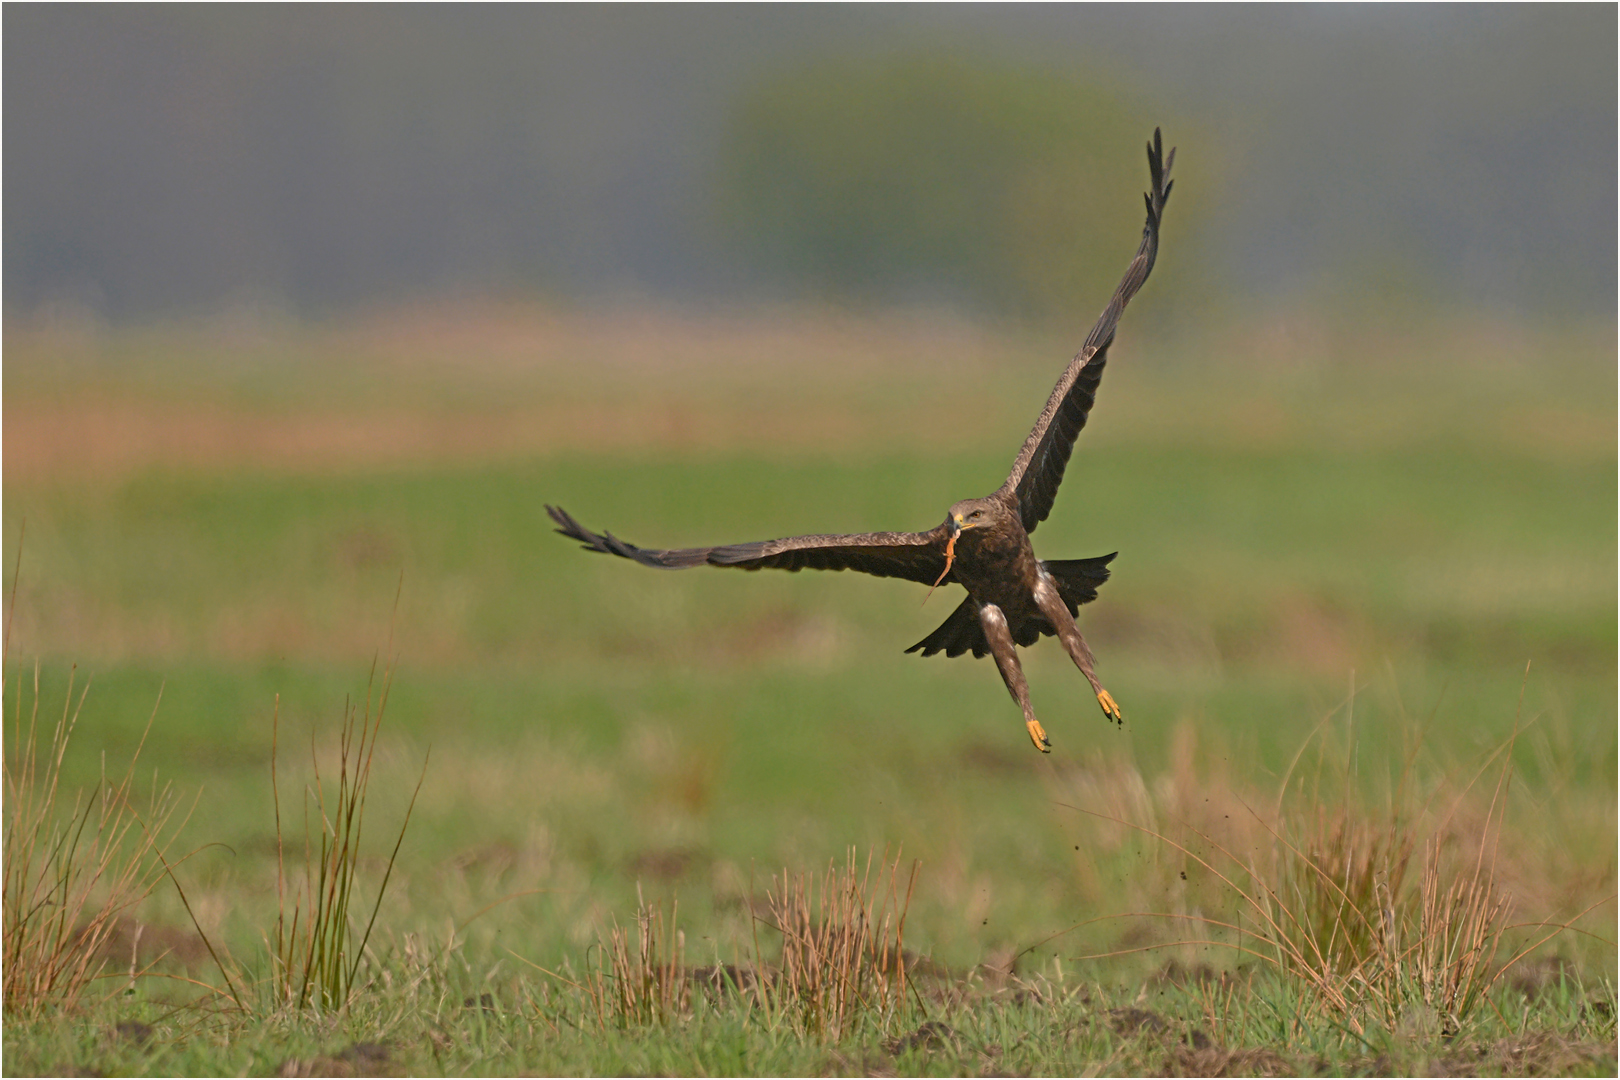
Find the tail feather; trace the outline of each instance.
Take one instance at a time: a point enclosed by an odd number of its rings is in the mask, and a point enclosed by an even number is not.
[[[907,653],[922,651],[922,656],[931,656],[943,650],[951,658],[971,650],[975,656],[981,658],[987,654],[989,647],[979,617],[977,603],[969,595],[935,631],[908,649]]]
[[[1111,576],[1107,565],[1119,554],[1115,552],[1105,556],[1086,559],[1044,561],[1043,565],[1057,582],[1060,595],[1070,609],[1071,614],[1077,614],[1077,607],[1095,599],[1099,588]]]
[[[977,659],[988,655],[990,648],[979,619],[977,603],[969,595],[936,630],[908,649],[906,653],[919,652],[926,657],[943,651],[950,658],[971,651]],[[1108,565],[1117,553],[1086,559],[1043,561],[1043,565],[1057,584],[1059,593],[1072,614],[1078,614],[1078,607],[1096,598],[1098,589],[1110,576]],[[1009,628],[1016,645],[1031,646],[1043,635],[1051,635],[1056,632],[1047,620],[1037,615],[1020,621]]]

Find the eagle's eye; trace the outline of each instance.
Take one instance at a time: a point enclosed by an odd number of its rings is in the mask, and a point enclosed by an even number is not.
[[[970,520],[979,520],[982,516],[982,510],[974,509],[969,516]]]

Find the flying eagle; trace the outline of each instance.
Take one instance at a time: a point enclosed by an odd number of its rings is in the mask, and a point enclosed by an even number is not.
[[[1095,598],[1114,555],[1074,560],[1037,560],[1028,535],[1049,515],[1075,441],[1086,422],[1121,314],[1150,274],[1156,257],[1162,214],[1172,187],[1169,175],[1176,151],[1164,156],[1158,129],[1147,149],[1152,191],[1145,194],[1147,214],[1141,243],[1122,280],[1080,351],[1069,363],[1014,462],[1005,484],[988,496],[955,503],[942,524],[926,532],[803,536],[724,546],[667,550],[642,549],[608,534],[591,533],[560,507],[545,507],[563,535],[581,541],[588,550],[616,555],[655,568],[679,569],[703,565],[746,568],[854,570],[882,577],[897,577],[932,586],[955,581],[969,594],[944,623],[906,652],[993,655],[1008,690],[1022,710],[1029,736],[1038,750],[1048,753],[1051,744],[1035,715],[1014,646],[1032,646],[1043,635],[1056,635],[1093,690],[1107,718],[1122,723],[1121,709],[1096,677],[1092,655],[1074,620],[1079,606]]]

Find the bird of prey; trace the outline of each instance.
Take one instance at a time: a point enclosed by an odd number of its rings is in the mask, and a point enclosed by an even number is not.
[[[942,625],[906,652],[992,655],[1011,695],[1022,710],[1029,736],[1038,751],[1049,752],[1051,744],[1032,707],[1015,646],[1031,646],[1043,635],[1055,634],[1089,683],[1106,717],[1122,723],[1121,709],[1096,676],[1093,657],[1075,622],[1079,606],[1095,598],[1115,555],[1073,560],[1037,560],[1028,535],[1049,515],[1075,441],[1087,421],[1121,314],[1150,274],[1156,258],[1162,216],[1172,185],[1169,175],[1176,151],[1164,156],[1158,129],[1147,149],[1151,188],[1145,195],[1147,213],[1141,243],[1106,308],[1057,383],[1002,486],[990,495],[955,503],[943,523],[926,532],[801,536],[733,545],[667,550],[642,549],[606,533],[592,533],[559,507],[545,507],[563,535],[582,542],[587,550],[620,556],[652,568],[680,569],[702,565],[745,568],[852,570],[934,586],[955,581],[968,595]]]

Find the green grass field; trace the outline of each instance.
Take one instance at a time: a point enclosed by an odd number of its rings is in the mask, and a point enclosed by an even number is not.
[[[902,655],[951,611],[962,594],[843,574],[660,573],[582,552],[551,531],[544,502],[646,547],[729,542],[800,533],[930,528],[953,501],[995,489],[1066,358],[1066,343],[898,318],[598,316],[488,309],[414,312],[322,330],[250,334],[184,327],[83,338],[13,330],[5,368],[5,567],[22,558],[5,687],[10,726],[39,662],[43,711],[60,710],[71,666],[90,687],[64,776],[79,786],[128,760],[162,691],[140,765],[195,800],[179,874],[199,923],[247,977],[263,978],[276,897],[271,718],[279,707],[283,813],[296,804],[313,740],[330,765],[346,698],[364,699],[374,658],[396,662],[368,813],[360,883],[373,894],[425,757],[427,771],[374,935],[364,998],[337,1016],[225,1009],[187,984],[152,977],[64,1016],[6,1015],[7,1071],[314,1072],[1097,1072],[1458,1071],[1551,1071],[1614,1072],[1616,765],[1616,431],[1613,327],[1558,334],[1484,325],[1423,325],[1403,335],[1282,324],[1158,342],[1127,325],[1037,553],[1057,559],[1119,551],[1112,579],[1079,619],[1127,723],[1115,730],[1054,642],[1023,654],[1053,754],[1035,755],[991,662]],[[1263,826],[1320,805],[1386,812],[1400,782],[1437,798],[1411,819],[1458,851],[1487,836],[1492,778],[1468,781],[1518,729],[1497,878],[1518,923],[1576,922],[1524,958],[1457,1039],[1415,1021],[1361,1032],[1301,1021],[1300,989],[1260,959],[1209,943],[1082,959],[1187,938],[1187,927],[1140,910],[1243,918],[1230,887],[1175,845],[1249,861],[1277,844]],[[815,873],[853,847],[921,862],[904,941],[944,988],[832,1041],[806,1040],[739,1008],[700,1004],[678,1027],[597,1032],[552,972],[587,970],[604,933],[648,904],[676,902],[691,964],[746,960],[756,938],[748,905],[782,869]],[[127,972],[131,955],[218,986],[219,977],[167,883],[142,908],[143,945],[127,941],[108,969]],[[950,1037],[896,1042],[931,1017],[949,1023]],[[1510,930],[1502,961],[1537,933]]]

